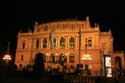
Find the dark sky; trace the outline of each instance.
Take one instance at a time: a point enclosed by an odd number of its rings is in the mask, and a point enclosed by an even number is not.
[[[125,47],[125,43],[124,45],[125,39],[125,32],[124,28],[125,20],[124,22],[125,17],[123,11],[124,13],[124,9],[123,4],[116,2],[101,2],[103,1],[96,3],[98,2],[89,2],[77,1],[77,2],[70,0],[72,1],[64,0],[58,0],[58,2],[53,0],[48,0],[50,1],[44,0],[46,1],[42,0],[16,0],[16,2],[14,1],[5,2],[5,5],[1,7],[1,8],[3,7],[2,12],[1,19],[0,38],[0,51],[2,55],[7,48],[7,42],[10,41],[10,49],[13,53],[15,51],[17,42],[17,38],[16,37],[19,30],[21,30],[25,31],[28,29],[33,29],[34,20],[35,21],[44,22],[51,21],[59,19],[72,18],[85,19],[85,16],[89,15],[92,22],[98,22],[100,25],[100,29],[103,31],[108,30],[110,26],[114,39],[115,45],[114,43],[114,48],[117,49],[124,49]]]

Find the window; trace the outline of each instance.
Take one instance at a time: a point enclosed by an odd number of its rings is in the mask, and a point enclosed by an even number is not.
[[[71,62],[71,63],[75,62],[75,58],[74,54],[70,54],[69,57],[69,62]]]
[[[59,56],[59,60],[60,64],[63,64],[67,62],[67,58],[63,53]]]
[[[52,53],[50,56],[50,63],[55,63],[55,55]]]
[[[70,48],[74,48],[75,46],[75,40],[72,36],[69,41]]]
[[[54,41],[53,45],[54,44],[53,46],[55,49],[56,45],[56,39],[54,37]]]
[[[23,41],[22,44],[22,49],[26,48],[25,47],[25,41]]]
[[[44,39],[43,42],[43,48],[47,48],[47,39]]]
[[[36,48],[39,48],[39,39],[37,39],[36,42]]]
[[[92,47],[92,38],[91,37],[87,39],[86,37],[85,41],[85,45],[88,47]]]
[[[90,47],[92,46],[92,40],[88,40],[87,46]]]
[[[21,56],[21,61],[23,61],[23,57],[24,58],[22,54]]]
[[[60,40],[60,46],[61,48],[65,48],[65,39],[62,37]]]

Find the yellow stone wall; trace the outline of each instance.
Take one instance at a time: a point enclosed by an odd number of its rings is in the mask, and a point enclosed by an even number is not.
[[[89,17],[86,17],[86,20],[74,20],[70,19],[61,21],[53,22],[46,23],[42,24],[35,23],[33,32],[21,33],[20,31],[18,34],[18,39],[16,53],[16,57],[15,62],[18,67],[19,68],[20,68],[20,64],[22,64],[22,67],[27,66],[25,65],[33,64],[34,60],[36,54],[40,53],[44,53],[46,56],[50,56],[51,53],[55,53],[56,56],[58,56],[62,53],[64,53],[64,55],[69,56],[70,53],[73,53],[75,56],[75,63],[69,63],[68,58],[66,65],[74,65],[76,68],[76,64],[78,64],[79,62],[79,44],[81,41],[81,45],[80,58],[80,63],[82,64],[88,63],[90,65],[92,72],[93,75],[97,75],[97,72],[99,72],[101,67],[102,67],[102,60],[103,54],[107,54],[111,56],[112,58],[113,52],[113,38],[110,30],[106,32],[101,32],[99,29],[99,25],[97,24],[96,23],[94,27],[91,27],[89,19]],[[56,40],[56,46],[54,49],[50,49],[50,32],[53,31],[53,36]],[[75,39],[75,46],[72,50],[69,46],[69,41],[70,37],[76,38]],[[66,45],[64,49],[60,48],[60,38],[63,36],[66,42]],[[90,55],[92,59],[91,61],[85,61],[81,60],[84,54],[86,54],[86,53]],[[85,48],[86,40],[91,39],[92,41],[92,46],[90,47]],[[45,63],[45,68],[49,67],[48,66],[56,67],[60,64],[57,64]],[[47,48],[44,48],[42,47],[44,38],[47,38]],[[40,40],[39,48],[35,48],[37,39],[41,39]],[[22,43],[25,42],[25,47],[26,48],[22,49]],[[79,32],[81,32],[81,40],[80,42],[79,39]],[[23,60],[21,60],[21,55],[23,55]],[[122,64],[124,64],[123,62]]]

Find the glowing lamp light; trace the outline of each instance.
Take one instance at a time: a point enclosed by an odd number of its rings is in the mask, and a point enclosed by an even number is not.
[[[50,54],[46,53],[47,56]]]
[[[5,60],[7,62],[13,59],[11,57],[9,54],[5,54],[7,55],[4,55],[3,60]]]
[[[82,60],[92,60],[92,59],[89,54],[85,54],[84,56],[83,54]]]
[[[64,54],[67,55],[69,55],[69,53]]]
[[[58,53],[55,53],[55,55],[58,55]]]

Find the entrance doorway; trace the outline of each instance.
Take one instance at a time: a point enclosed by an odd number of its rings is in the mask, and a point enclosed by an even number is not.
[[[121,62],[121,58],[119,57],[115,57],[115,66],[117,70],[121,70],[122,69]]]

